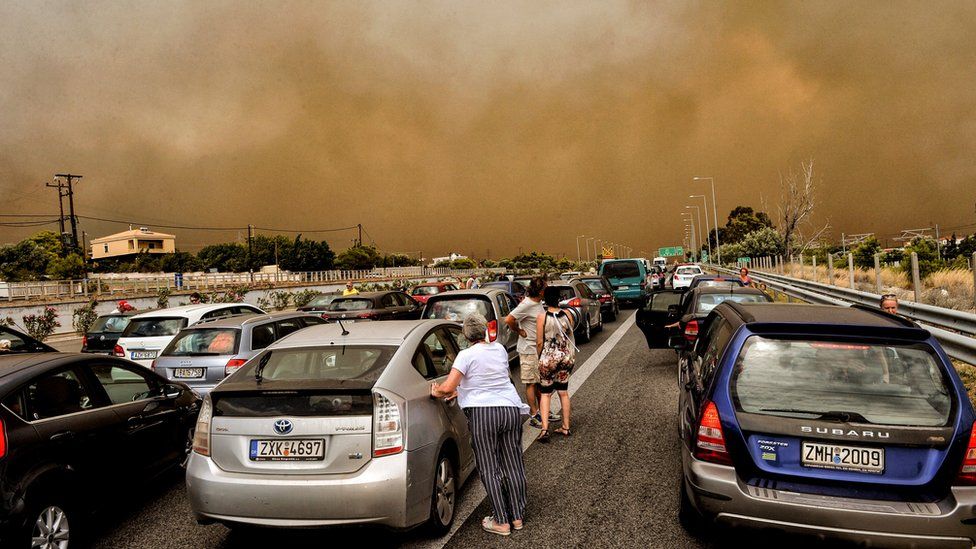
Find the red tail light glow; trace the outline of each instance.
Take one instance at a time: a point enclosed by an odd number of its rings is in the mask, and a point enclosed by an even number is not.
[[[498,320],[493,320],[488,323],[488,333],[489,341],[493,342],[497,339],[498,331]]]
[[[246,359],[231,359],[225,366],[225,376],[228,376],[233,373],[243,365],[246,363]]]
[[[125,352],[123,348],[119,345],[115,345],[113,351],[114,355],[118,357],[125,357]]]
[[[373,319],[375,314],[371,313],[362,313],[357,316],[357,318],[364,319]]]
[[[612,300],[612,296],[608,294],[602,294],[604,295],[600,295],[599,300],[602,303],[606,303],[611,301]]]
[[[0,458],[6,457],[7,449],[7,440],[6,435],[5,426],[1,417],[0,419]]]
[[[581,299],[577,297],[578,298],[574,298],[567,303],[567,306],[572,307],[581,307],[582,303]]]
[[[728,453],[723,434],[720,415],[714,402],[706,401],[699,425],[694,455],[696,459],[731,466],[732,462]]]
[[[84,349],[86,348],[88,344],[87,335],[83,335],[82,340],[82,349]]]
[[[976,423],[975,421],[970,435],[966,453],[964,457],[961,469],[956,481],[956,485],[967,485],[972,486],[976,485]]]
[[[690,320],[686,325],[684,331],[684,336],[689,342],[693,342],[697,339],[699,331],[699,326],[697,320]]]

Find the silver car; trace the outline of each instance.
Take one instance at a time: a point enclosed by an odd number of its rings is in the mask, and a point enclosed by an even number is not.
[[[251,358],[275,341],[303,328],[324,323],[320,317],[304,313],[282,312],[270,314],[232,316],[199,323],[183,329],[170,343],[152,364],[152,369],[167,379],[185,383],[202,395],[208,392],[228,375],[234,372]]]
[[[459,350],[468,345],[456,323],[439,320],[324,324],[299,331],[269,346],[206,396],[196,426],[193,450],[187,467],[186,480],[191,507],[198,522],[285,527],[312,527],[365,523],[405,529],[426,522],[436,532],[447,532],[453,523],[457,491],[475,467],[466,418],[455,402],[430,398],[429,383],[445,379]]]
[[[509,352],[510,361],[517,358],[517,350],[518,334],[509,328],[504,319],[518,304],[515,297],[506,291],[498,288],[484,288],[478,289],[448,291],[429,297],[421,314],[421,319],[445,319],[460,324],[464,317],[473,312],[478,312],[488,320],[489,336],[503,344]]]

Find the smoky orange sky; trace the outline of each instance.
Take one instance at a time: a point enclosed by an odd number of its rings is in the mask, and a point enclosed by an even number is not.
[[[79,214],[147,224],[297,229],[345,249],[356,233],[312,233],[313,229],[363,224],[379,249],[439,255],[451,250],[498,258],[525,248],[576,256],[575,235],[595,236],[649,252],[682,239],[681,211],[709,188],[692,176],[715,176],[720,218],[739,203],[759,207],[762,196],[775,218],[779,174],[813,157],[820,182],[816,215],[807,233],[830,221],[830,234],[875,232],[887,238],[905,228],[939,225],[971,232],[976,222],[976,11],[974,2],[457,2],[232,2],[4,1],[0,11],[0,213],[56,213],[56,193],[42,186],[57,171],[84,174],[75,196]],[[209,242],[235,240],[243,231],[162,230],[178,234],[178,247],[192,251]],[[83,220],[89,236],[100,236],[126,227]],[[0,242],[14,242],[33,231],[0,226]]]

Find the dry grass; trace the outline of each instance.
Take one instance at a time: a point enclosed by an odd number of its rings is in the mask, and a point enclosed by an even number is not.
[[[957,269],[937,271],[922,280],[922,289],[921,302],[941,307],[970,311],[974,310],[974,297],[973,274],[970,270]],[[909,275],[900,270],[885,267],[880,270],[882,293],[891,293],[897,295],[899,300],[914,301],[914,292]],[[791,267],[788,263],[783,270],[785,275],[828,284],[828,268],[818,264],[815,275],[811,265],[807,264],[800,268],[798,263]],[[876,274],[874,268],[866,270],[854,270],[855,288],[862,291],[876,293]],[[833,270],[833,285],[846,288],[850,286],[848,269],[838,268]]]
[[[976,368],[972,365],[955,360],[952,360],[953,363],[960,377],[967,389],[971,401],[976,407]]]

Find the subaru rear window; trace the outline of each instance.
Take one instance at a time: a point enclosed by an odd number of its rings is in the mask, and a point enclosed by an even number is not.
[[[733,294],[703,294],[699,296],[696,311],[698,313],[708,313],[718,305],[724,302],[745,303],[763,303],[770,302],[770,299],[761,294]]]
[[[478,313],[482,315],[490,321],[495,319],[494,311],[488,299],[465,297],[459,297],[451,299],[439,299],[433,298],[428,304],[424,312],[424,318],[431,319],[444,319],[459,322],[472,313]]]
[[[900,426],[942,426],[947,425],[952,407],[951,392],[942,365],[930,347],[923,344],[893,345],[770,338],[752,335],[746,342],[737,360],[731,383],[731,392],[738,411],[757,414],[806,419],[818,419]]]
[[[156,317],[149,317],[151,318],[132,319],[122,333],[122,337],[163,337],[176,335],[187,323],[187,319],[178,317],[174,318]]]
[[[233,374],[232,380],[239,381],[248,377],[253,378],[260,367],[262,380],[275,381],[296,381],[301,380],[314,381],[333,380],[337,381],[337,388],[342,386],[343,381],[375,382],[386,367],[398,347],[392,346],[379,346],[337,345],[324,347],[275,349],[266,351],[258,358],[250,360],[246,365]]]
[[[181,332],[162,353],[163,356],[212,356],[236,354],[238,345],[240,331],[236,329],[220,328],[211,328],[209,329],[192,329]]]
[[[331,304],[328,310],[333,311],[354,311],[367,310],[373,308],[373,304],[371,300],[367,299],[336,299]]]
[[[640,270],[637,263],[632,261],[626,261],[622,262],[612,262],[604,263],[603,265],[601,274],[609,278],[627,278],[640,277],[641,275]]]
[[[131,317],[127,316],[102,316],[97,318],[89,330],[89,332],[98,333],[121,333],[130,322]]]

